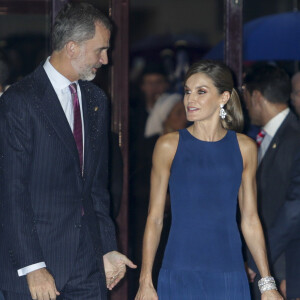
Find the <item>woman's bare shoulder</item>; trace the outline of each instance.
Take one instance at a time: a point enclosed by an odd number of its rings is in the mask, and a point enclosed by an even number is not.
[[[253,162],[254,161],[257,159],[257,146],[254,140],[247,136],[243,134],[237,133],[237,137],[241,152],[242,156],[244,161],[248,161],[248,160]]]
[[[162,159],[173,160],[174,157],[176,152],[179,140],[179,132],[172,132],[174,133],[169,133],[162,136],[157,140],[154,151],[154,157],[158,157]]]
[[[177,148],[177,147],[179,140],[179,132],[177,131],[175,132],[169,133],[161,136],[157,141],[157,146],[165,148]]]
[[[237,138],[241,149],[242,148],[246,151],[257,151],[257,147],[255,141],[246,135],[245,134],[237,133]]]

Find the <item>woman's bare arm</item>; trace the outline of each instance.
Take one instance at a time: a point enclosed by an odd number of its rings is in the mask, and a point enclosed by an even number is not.
[[[159,242],[163,225],[164,211],[169,178],[170,174],[170,170],[177,148],[179,137],[178,132],[165,135],[159,138],[156,144],[153,155],[153,161],[151,175],[151,188],[148,215],[143,242],[143,255],[141,272],[140,277],[140,287],[135,300],[146,299],[157,299],[156,293],[154,290],[152,280],[152,269],[155,256]]]
[[[241,228],[246,242],[259,270],[262,277],[269,276],[269,268],[267,260],[267,256],[265,242],[262,228],[257,211],[256,179],[257,157],[257,149],[255,143],[247,137],[239,134],[239,139],[240,147],[243,158],[244,170],[243,170],[241,186],[239,192],[239,203],[241,214]]]

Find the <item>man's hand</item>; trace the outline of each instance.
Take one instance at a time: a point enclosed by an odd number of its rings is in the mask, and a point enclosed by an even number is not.
[[[109,252],[103,256],[104,268],[105,271],[107,288],[111,291],[115,285],[116,286],[119,281],[123,278],[126,272],[126,265],[131,268],[135,268],[138,267],[124,255],[116,251],[113,251]]]
[[[42,268],[31,272],[26,275],[28,284],[32,299],[41,300],[49,300],[56,299],[56,297],[61,294],[57,291],[54,279],[50,273],[44,268]]]

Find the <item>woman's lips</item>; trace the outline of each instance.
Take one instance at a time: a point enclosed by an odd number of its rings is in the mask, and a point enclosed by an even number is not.
[[[199,110],[199,108],[193,107],[187,107],[187,111],[190,112],[194,112]]]

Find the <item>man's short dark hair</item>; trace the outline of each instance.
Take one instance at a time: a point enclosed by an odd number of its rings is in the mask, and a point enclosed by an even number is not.
[[[93,38],[95,34],[95,24],[98,23],[102,24],[104,27],[110,31],[112,30],[112,24],[108,17],[107,17],[100,11],[90,4],[84,3],[78,3],[74,4],[66,4],[62,10],[58,14],[55,21],[52,31],[52,44],[53,50],[58,51],[62,49],[69,41],[80,43]]]
[[[244,83],[246,87],[250,94],[252,94],[254,90],[258,90],[269,102],[276,103],[288,103],[291,90],[291,86],[290,79],[287,73],[282,69],[278,67],[271,65],[264,64],[266,65],[261,65],[255,66],[248,72],[244,79]]]

